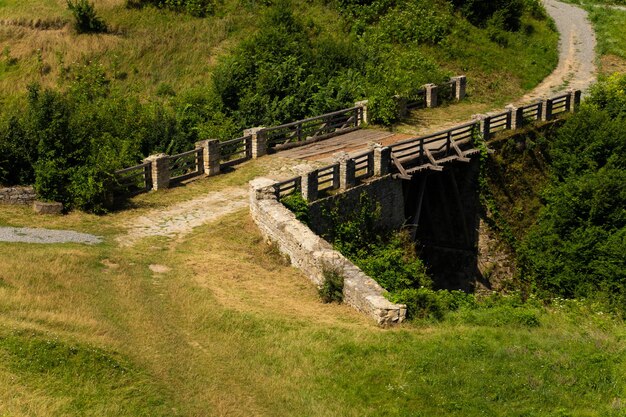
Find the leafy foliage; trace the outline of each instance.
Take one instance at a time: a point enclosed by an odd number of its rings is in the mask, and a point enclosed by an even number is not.
[[[67,8],[71,11],[74,18],[74,28],[79,33],[100,33],[108,31],[105,23],[96,13],[94,5],[87,0],[67,0]]]
[[[214,14],[216,6],[215,0],[126,0],[126,8],[140,8],[149,5],[161,8],[165,8],[173,11],[186,13],[196,17],[205,17]]]
[[[340,271],[331,268],[327,268],[323,270],[324,281],[322,285],[318,290],[320,297],[324,303],[339,302],[343,301],[343,294],[344,278]]]
[[[524,0],[451,0],[455,7],[459,9],[464,16],[475,25],[485,26],[490,24],[505,30],[510,30],[515,31],[520,29],[521,25],[521,17],[525,7]]]
[[[307,224],[309,220],[309,208],[307,203],[299,192],[295,192],[281,199],[282,204],[295,214],[296,218],[303,223]]]
[[[417,255],[414,244],[405,232],[386,233],[378,226],[380,215],[380,207],[375,205],[366,195],[362,193],[356,206],[347,216],[340,216],[337,207],[328,214],[332,224],[327,237],[334,247],[380,284],[384,288],[392,293],[423,287],[431,287],[431,281],[422,262]],[[337,205],[342,204],[340,200]]]
[[[546,204],[536,225],[527,236],[522,251],[525,273],[544,294],[566,297],[593,297],[611,305],[616,309],[623,312],[626,299],[626,260],[623,255],[626,251],[626,141],[623,134],[626,130],[626,119],[623,109],[623,93],[626,86],[626,76],[621,75],[597,86],[584,109],[569,120],[550,144],[549,154],[552,159],[553,179],[544,196]]]
[[[351,106],[358,98],[369,97],[374,120],[388,123],[396,119],[395,105],[392,99],[394,94],[412,91],[429,81],[439,81],[445,78],[434,62],[415,51],[398,51],[384,38],[393,38],[401,42],[407,39],[441,38],[446,30],[431,32],[425,25],[422,32],[406,28],[401,29],[401,24],[416,16],[406,15],[403,22],[396,22],[389,32],[370,31],[363,39],[352,36],[339,37],[324,33],[312,22],[306,22],[296,16],[288,2],[283,1],[268,9],[263,18],[260,31],[252,38],[242,43],[233,54],[222,60],[214,72],[213,85],[228,116],[233,117],[237,125],[248,126],[278,124]],[[438,14],[422,8],[413,10],[416,15],[422,12],[440,18]]]

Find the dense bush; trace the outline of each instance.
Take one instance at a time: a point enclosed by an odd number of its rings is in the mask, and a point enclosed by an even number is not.
[[[342,201],[337,201],[337,207],[332,210],[328,214],[330,229],[326,237],[332,243],[334,247],[392,294],[400,293],[406,290],[430,287],[432,283],[422,262],[417,255],[414,243],[405,232],[384,232],[378,225],[380,218],[380,208],[364,194],[360,196],[358,204],[347,214],[340,215],[339,206],[344,205]]]
[[[161,8],[164,8],[178,12],[183,12],[196,17],[203,17],[211,15],[215,12],[216,4],[216,0],[126,0],[126,8],[140,8],[149,5]]]
[[[484,27],[491,24],[505,30],[516,31],[520,29],[521,25],[521,18],[525,8],[525,0],[452,0],[452,2],[469,21],[475,25]]]
[[[549,155],[552,160],[553,181],[545,193],[545,206],[536,225],[526,237],[522,251],[525,274],[543,294],[567,297],[589,297],[603,300],[623,312],[626,301],[626,188],[626,114],[624,110],[626,83],[626,76],[621,75],[598,85],[582,111],[571,118],[550,143]]]
[[[435,63],[415,50],[396,48],[384,38],[396,38],[400,41],[429,39],[434,41],[441,38],[447,29],[430,29],[425,26],[417,32],[408,27],[401,33],[397,22],[388,32],[373,29],[361,37],[349,36],[338,37],[332,34],[321,33],[313,22],[305,22],[294,15],[288,2],[282,2],[267,9],[258,33],[243,43],[230,55],[220,62],[213,75],[213,86],[223,105],[226,116],[232,119],[236,125],[243,127],[278,124],[351,106],[357,99],[369,98],[373,122],[391,123],[397,117],[392,97],[396,94],[407,94],[413,92],[426,82],[439,82],[449,75],[442,72]],[[417,10],[435,20],[442,18],[439,14],[422,8]],[[412,10],[404,21],[410,20]]]
[[[71,11],[74,18],[74,28],[79,33],[99,33],[107,31],[107,27],[103,20],[97,15],[93,4],[88,2],[88,0],[67,0],[67,8]]]
[[[142,104],[135,99],[117,96],[110,92],[110,83],[100,66],[91,64],[78,68],[66,91],[43,90],[37,86],[30,86],[24,112],[12,114],[0,129],[0,150],[6,152],[0,162],[0,181],[6,185],[34,183],[39,195],[43,198],[62,202],[69,208],[75,207],[97,212],[105,210],[111,202],[111,193],[114,183],[112,172],[117,169],[134,164],[144,155],[156,151],[174,152],[189,149],[198,136],[195,126],[202,110],[186,102],[187,115],[176,115],[176,111],[161,104]]]

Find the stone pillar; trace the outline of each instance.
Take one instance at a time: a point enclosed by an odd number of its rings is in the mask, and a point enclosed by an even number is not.
[[[362,107],[362,119],[358,121],[358,126],[360,126],[363,124],[368,124],[368,107],[369,101],[367,100],[363,100],[361,101],[355,102],[355,107]]]
[[[488,140],[490,137],[490,131],[491,117],[483,114],[473,115],[473,119],[478,121],[480,122],[480,126],[479,131],[482,136],[484,140]]]
[[[550,99],[543,99],[542,102],[541,115],[540,120],[544,121],[548,121],[552,119],[552,100]]]
[[[516,130],[522,128],[524,124],[523,107],[517,107],[512,104],[505,107],[510,111],[511,115],[511,123],[510,130]]]
[[[209,176],[216,175],[220,173],[220,144],[219,140],[215,139],[206,140],[200,141],[195,144],[196,149],[203,149],[202,158],[203,165],[202,167],[202,171],[205,175]]]
[[[451,80],[454,84],[453,89],[453,95],[456,101],[460,101],[464,99],[466,95],[466,88],[467,80],[465,74],[460,76],[452,77]]]
[[[243,135],[252,137],[251,145],[252,151],[252,158],[256,159],[267,154],[267,138],[264,131],[264,127],[257,127],[244,130]]]
[[[334,154],[334,159],[339,165],[339,188],[344,191],[355,186],[356,184],[356,180],[355,161],[351,158],[347,152],[339,152]]]
[[[318,196],[318,170],[314,170],[301,176],[301,189],[302,195],[305,201],[311,202],[316,200]]]
[[[250,205],[251,209],[256,206],[256,200],[278,200],[273,186],[278,182],[274,180],[262,177],[259,177],[249,182],[250,190]]]
[[[394,95],[394,97],[393,98],[396,106],[396,110],[398,118],[402,118],[406,117],[408,113],[407,104],[407,99],[398,95]]]
[[[371,147],[374,151],[373,163],[374,167],[373,166],[374,176],[380,177],[388,174],[389,172],[391,161],[391,149],[388,147],[384,147],[380,144],[376,143],[371,145]]]
[[[570,104],[569,111],[571,112],[575,112],[579,110],[581,99],[581,90],[569,90],[570,96]]]
[[[424,85],[425,92],[426,106],[428,108],[432,108],[437,107],[438,103],[438,86],[435,84],[428,84]]]
[[[162,154],[158,154],[152,155],[144,159],[144,163],[151,162],[152,188],[153,190],[166,189],[169,187],[170,178],[169,155],[161,153]]]

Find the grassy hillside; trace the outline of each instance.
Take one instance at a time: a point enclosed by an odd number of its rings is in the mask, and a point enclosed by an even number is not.
[[[175,92],[197,87],[206,87],[210,81],[210,75],[220,57],[226,55],[242,40],[248,38],[259,29],[260,17],[266,8],[263,3],[224,1],[218,8],[216,15],[200,19],[184,14],[154,8],[128,9],[124,7],[125,0],[98,0],[94,2],[97,13],[108,25],[111,33],[76,35],[69,24],[72,18],[64,0],[3,0],[0,10],[0,50],[4,51],[0,68],[0,89],[11,94],[24,94],[26,85],[35,80],[45,86],[55,86],[76,63],[94,61],[102,63],[111,77],[116,79],[122,89],[147,97],[153,97],[165,83]],[[557,37],[549,27],[549,22],[526,15],[519,33],[495,33],[474,27],[461,18],[456,17],[450,22],[452,31],[442,46],[430,47],[427,42],[412,46],[432,58],[437,65],[453,74],[468,73],[471,87],[478,99],[511,98],[539,82],[556,63],[555,45]],[[340,15],[338,7],[331,3],[293,1],[293,9],[305,22],[325,34],[339,38],[348,36],[352,18]],[[437,1],[431,1],[429,7],[441,8]]]
[[[500,416],[617,416],[624,413],[625,346],[623,325],[586,303],[560,301],[548,308],[536,303],[521,305],[515,297],[476,309],[460,310],[439,323],[420,321],[384,331],[347,306],[321,303],[312,285],[265,245],[245,210],[200,228],[184,239],[151,238],[133,247],[118,247],[114,240],[124,229],[124,224],[164,200],[175,201],[230,186],[233,180],[225,176],[138,198],[135,209],[103,218],[77,213],[60,218],[32,218],[28,209],[2,208],[0,224],[70,228],[104,235],[105,243],[101,246],[1,244],[0,283],[0,416],[77,415],[356,416],[476,416],[486,414]],[[237,182],[263,172],[256,161],[241,168]],[[155,264],[171,267],[170,272],[154,273],[148,267]]]

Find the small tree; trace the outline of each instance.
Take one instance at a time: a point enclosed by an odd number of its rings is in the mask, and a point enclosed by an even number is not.
[[[102,33],[107,31],[107,27],[104,21],[99,17],[97,15],[93,4],[88,2],[88,0],[67,0],[67,6],[74,16],[74,27],[78,33]]]

